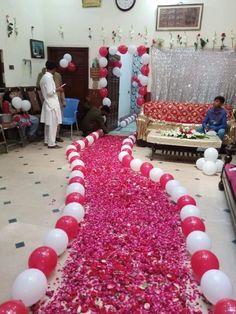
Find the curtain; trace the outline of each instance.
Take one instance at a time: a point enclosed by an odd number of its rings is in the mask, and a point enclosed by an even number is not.
[[[184,48],[166,49],[160,50],[156,48],[152,48],[151,54],[152,58],[152,100],[169,100],[182,102],[203,103],[209,103],[213,101],[214,97],[221,95],[226,98],[227,103],[236,106],[236,53],[229,51],[197,50],[193,48]]]

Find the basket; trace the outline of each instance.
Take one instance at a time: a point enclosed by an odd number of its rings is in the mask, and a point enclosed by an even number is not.
[[[98,81],[99,81],[99,68],[90,68],[90,76],[93,80]]]

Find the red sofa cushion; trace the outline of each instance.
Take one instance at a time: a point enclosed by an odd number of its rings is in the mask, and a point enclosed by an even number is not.
[[[230,168],[236,167],[236,165],[234,165],[230,163],[231,164],[226,164],[225,168],[225,172],[228,179],[231,185],[234,195],[235,199],[236,197],[236,171],[229,171]]]
[[[211,104],[205,104],[183,103],[167,101],[150,101],[143,105],[144,114],[148,117],[156,120],[168,122],[178,123],[201,124],[204,117],[209,108],[213,105]],[[229,105],[225,105],[224,107],[227,112],[228,120],[231,120],[233,116],[233,108]]]

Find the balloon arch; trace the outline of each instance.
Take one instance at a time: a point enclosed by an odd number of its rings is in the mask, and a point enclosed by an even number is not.
[[[108,83],[106,78],[108,74],[107,66],[108,62],[107,56],[109,54],[113,56],[118,52],[123,55],[127,53],[132,55],[137,54],[140,56],[142,66],[138,75],[133,75],[131,81],[132,85],[138,87],[138,96],[136,100],[137,106],[142,106],[146,100],[144,98],[147,93],[148,77],[150,71],[149,68],[150,56],[147,52],[147,48],[143,45],[137,47],[134,45],[127,46],[125,45],[121,45],[117,47],[115,46],[108,47],[110,48],[104,47],[100,47],[99,52],[99,64],[100,68],[99,73],[99,91],[100,95],[103,99],[103,105],[111,107],[111,101],[108,95],[107,85]],[[120,77],[122,73],[122,63],[117,60],[112,63],[113,68],[112,72],[115,77]]]

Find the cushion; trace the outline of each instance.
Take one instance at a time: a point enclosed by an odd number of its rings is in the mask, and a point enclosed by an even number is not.
[[[234,165],[230,163],[228,164],[226,164],[225,168],[225,172],[228,179],[231,185],[231,187],[233,191],[235,197],[236,199],[236,171],[229,171],[230,168],[236,167],[236,165]]]
[[[183,103],[167,101],[152,101],[144,104],[143,107],[144,114],[148,117],[156,120],[175,123],[201,124],[204,117],[209,108],[211,108],[212,104],[205,104]],[[224,107],[227,112],[228,120],[231,120],[233,116],[233,111],[232,107],[228,105],[224,105]]]

